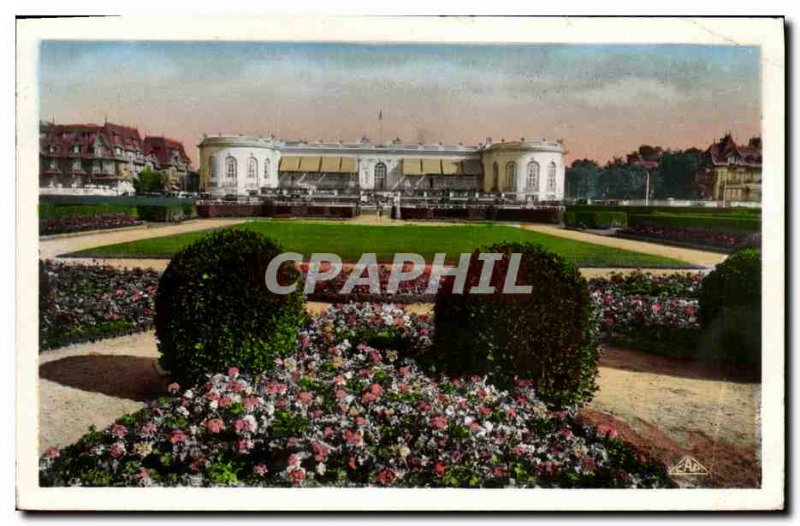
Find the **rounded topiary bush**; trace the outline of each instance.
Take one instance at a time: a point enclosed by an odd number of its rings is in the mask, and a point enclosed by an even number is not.
[[[531,381],[543,399],[558,405],[566,405],[591,399],[596,388],[598,349],[593,311],[586,281],[580,275],[577,268],[559,256],[541,247],[525,243],[493,245],[481,251],[503,253],[503,258],[495,264],[491,282],[495,287],[494,294],[468,294],[472,287],[478,284],[482,267],[477,251],[472,255],[464,289],[467,294],[453,294],[453,278],[447,277],[437,295],[434,312],[435,332],[431,358],[435,364],[451,372],[489,374],[509,379],[514,376]],[[502,289],[512,253],[522,253],[517,284],[532,286],[530,294],[503,294]]]
[[[180,381],[193,381],[208,373],[224,371],[226,367],[235,366],[245,371],[258,371],[270,368],[276,357],[293,351],[297,330],[305,318],[301,285],[296,292],[286,295],[272,294],[265,285],[265,271],[270,261],[281,252],[280,248],[266,237],[248,230],[225,229],[208,235],[177,253],[161,277],[155,301],[155,325],[161,365]],[[299,272],[292,266],[282,264],[279,282],[285,285],[298,280]]]
[[[720,360],[752,366],[754,372],[760,372],[761,352],[761,255],[759,247],[751,247],[739,251],[731,255],[704,279],[699,294],[699,306],[698,317],[705,334],[702,352]]]

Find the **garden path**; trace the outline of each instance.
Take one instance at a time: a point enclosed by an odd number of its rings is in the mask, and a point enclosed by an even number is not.
[[[678,444],[688,448],[697,435],[705,436],[715,443],[726,443],[752,451],[758,447],[757,422],[760,388],[757,384],[726,381],[718,372],[703,370],[690,363],[609,347],[602,351],[598,379],[599,390],[589,408],[618,418],[634,429],[654,427]],[[90,426],[105,427],[121,415],[144,407],[144,401],[154,398],[164,391],[166,381],[155,370],[157,352],[154,332],[151,331],[44,352],[39,355],[40,370],[39,395],[40,452],[51,446],[62,447],[75,442]],[[325,304],[310,304],[310,310],[319,310]]]
[[[553,225],[539,224],[526,224],[521,227],[529,230],[542,233],[600,245],[678,259],[706,267],[711,267],[723,261],[727,256],[723,254],[679,247],[613,237],[572,230]]]
[[[221,218],[217,219],[198,219],[187,221],[177,224],[154,224],[144,228],[87,232],[83,235],[74,235],[67,237],[40,239],[39,245],[40,259],[51,259],[63,254],[95,247],[144,239],[154,237],[167,236],[195,231],[225,227],[245,222],[247,218]]]

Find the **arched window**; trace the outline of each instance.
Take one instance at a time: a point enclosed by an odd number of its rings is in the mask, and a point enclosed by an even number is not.
[[[215,179],[217,176],[217,169],[216,160],[213,156],[208,158],[208,174],[210,179]]]
[[[556,192],[556,165],[554,161],[549,164],[548,171],[547,188],[547,192]]]
[[[264,163],[264,177],[265,179],[269,179],[270,175],[270,160],[265,158]]]
[[[248,161],[248,178],[253,179],[257,177],[258,170],[257,165],[257,160],[251,156]]]
[[[505,170],[505,186],[504,191],[510,192],[514,192],[516,189],[516,164],[513,162],[507,162]]]
[[[237,162],[235,158],[229,155],[226,159],[226,177],[230,179],[235,179],[237,176]]]
[[[499,167],[496,161],[493,165],[493,175],[492,186],[491,191],[495,192],[499,190]]]
[[[531,192],[539,192],[539,180],[540,166],[537,162],[532,160],[528,163],[527,170],[527,174],[526,189]]]
[[[378,190],[383,190],[386,186],[386,182],[387,168],[385,164],[381,162],[376,164],[374,171],[374,188]]]

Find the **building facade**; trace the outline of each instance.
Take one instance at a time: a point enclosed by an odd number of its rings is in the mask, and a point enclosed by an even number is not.
[[[145,154],[153,165],[154,169],[162,171],[166,174],[166,187],[170,190],[187,190],[187,175],[190,168],[191,162],[181,142],[164,137],[147,136],[144,140],[143,146]]]
[[[40,125],[40,187],[55,191],[91,187],[114,190],[118,193],[134,191],[133,182],[145,167],[166,171],[171,181],[177,181],[176,186],[180,187],[181,178],[186,174],[190,163],[181,143],[164,138],[148,137],[143,140],[138,129],[106,122],[102,125],[92,124],[56,124],[43,121]]]
[[[559,201],[563,199],[565,170],[562,143],[545,141],[525,141],[492,143],[490,139],[478,146],[431,144],[404,144],[399,139],[383,144],[372,144],[366,137],[354,143],[285,141],[270,137],[256,137],[221,135],[204,137],[199,145],[201,189],[216,197],[231,196],[257,196],[277,191],[314,193],[320,191],[331,191],[339,193],[417,193],[443,191],[496,192],[517,200],[534,201]]]
[[[761,138],[751,138],[746,146],[737,145],[730,134],[726,134],[720,141],[714,143],[704,152],[701,165],[696,175],[696,181],[699,195],[701,199],[724,201],[761,202],[762,171]]]

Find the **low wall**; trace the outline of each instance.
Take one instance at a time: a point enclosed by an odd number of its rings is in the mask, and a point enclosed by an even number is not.
[[[487,207],[400,207],[401,219],[412,220],[476,220],[481,221],[490,220],[537,223],[548,223],[557,224],[561,222],[563,211],[559,208],[554,207],[548,208],[509,208]]]

